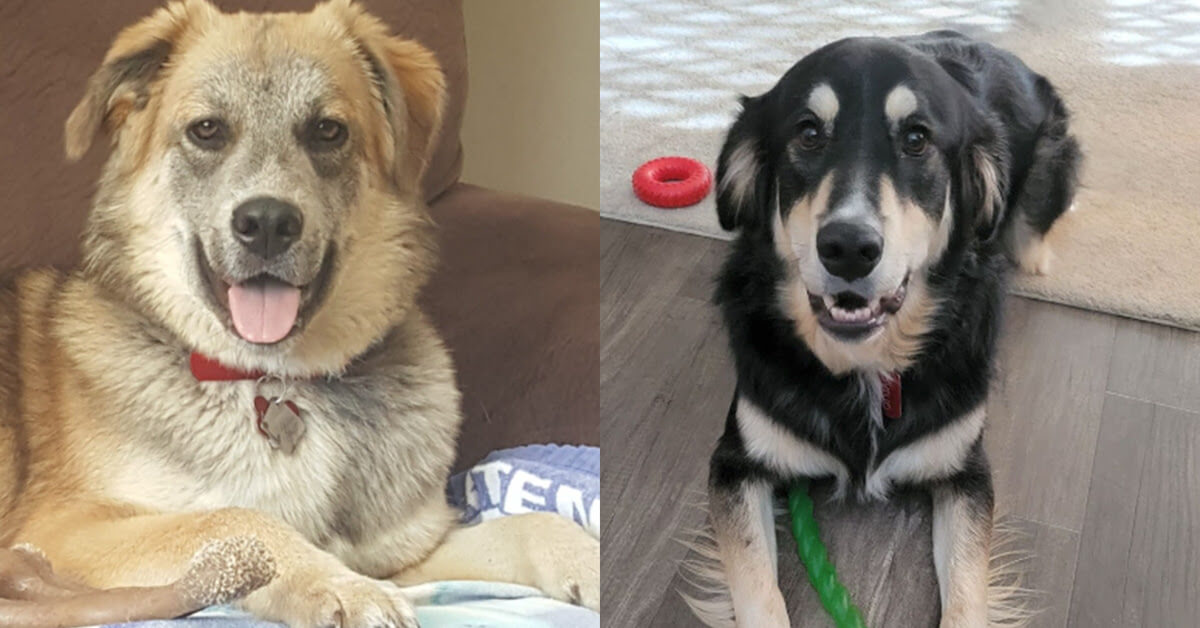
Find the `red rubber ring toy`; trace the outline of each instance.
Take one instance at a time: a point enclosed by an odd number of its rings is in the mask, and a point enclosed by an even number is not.
[[[706,197],[712,189],[712,174],[706,166],[697,160],[681,157],[663,157],[646,162],[635,171],[632,178],[632,183],[636,196],[645,203],[657,207],[669,209],[678,208],[694,205]]]

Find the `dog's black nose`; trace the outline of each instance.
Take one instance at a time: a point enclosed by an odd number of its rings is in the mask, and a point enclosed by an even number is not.
[[[883,242],[882,236],[873,228],[849,222],[834,222],[821,227],[817,235],[817,249],[821,262],[832,275],[851,281],[868,275],[877,264],[882,254]]]
[[[303,217],[299,209],[290,203],[270,197],[261,197],[249,200],[241,204],[233,213],[232,228],[235,237],[253,253],[264,259],[269,260],[283,253],[300,237],[303,227]]]

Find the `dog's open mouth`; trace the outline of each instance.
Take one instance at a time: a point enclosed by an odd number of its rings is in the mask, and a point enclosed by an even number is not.
[[[888,318],[900,310],[905,300],[908,280],[907,275],[897,289],[885,295],[869,300],[856,293],[847,291],[832,295],[818,295],[808,292],[810,304],[819,324],[832,335],[841,339],[855,341],[864,339],[887,322]]]
[[[197,242],[197,261],[207,281],[214,306],[228,315],[227,322],[238,336],[250,343],[266,345],[279,343],[299,329],[323,299],[329,274],[333,265],[332,246],[326,254],[315,279],[304,285],[295,285],[268,274],[262,274],[240,281],[232,281],[218,276],[207,259],[201,245]]]

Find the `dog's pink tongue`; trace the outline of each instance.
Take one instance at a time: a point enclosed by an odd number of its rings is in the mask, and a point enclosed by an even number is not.
[[[278,342],[287,336],[296,322],[300,301],[300,290],[283,282],[271,280],[253,280],[240,284],[231,285],[228,292],[229,305],[235,328],[244,339],[252,343],[268,344]]]

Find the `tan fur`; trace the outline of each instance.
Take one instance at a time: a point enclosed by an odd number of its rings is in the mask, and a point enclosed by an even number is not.
[[[709,497],[712,502],[724,504],[710,509],[715,543],[728,587],[733,608],[742,611],[742,616],[733,617],[737,628],[785,628],[790,625],[784,600],[777,583],[774,532],[771,504],[771,487],[764,483],[746,483],[734,494],[714,494]],[[718,617],[710,617],[714,625],[722,625]]]
[[[940,627],[945,628],[987,628],[989,624],[989,551],[991,544],[992,521],[990,512],[984,517],[974,515],[969,511],[971,507],[967,500],[948,488],[935,488],[933,492],[933,540],[934,560],[939,586],[942,613]]]
[[[830,86],[826,83],[821,83],[812,89],[809,94],[807,102],[809,109],[816,113],[821,120],[827,125],[831,125],[836,116],[839,109],[839,103],[836,94]]]
[[[1022,580],[1030,554],[1021,547],[1030,545],[1012,520],[1002,519],[993,524],[989,548],[985,551],[988,558],[986,594],[988,628],[1020,628],[1027,625],[1041,611],[1033,605],[1039,593],[1022,585]],[[727,574],[723,565],[721,551],[710,523],[699,528],[682,531],[677,537],[688,552],[688,558],[680,562],[679,574],[683,584],[679,592],[684,601],[703,624],[712,628],[735,628],[734,606]],[[779,533],[788,534],[788,513],[782,509],[774,513]],[[696,504],[695,508],[707,513],[709,509],[707,504]],[[982,537],[975,535],[971,537],[978,543]]]
[[[711,628],[736,628],[734,607],[718,545],[710,527],[699,530],[690,530],[686,532],[691,540],[680,541],[693,557],[680,562],[678,573],[684,585],[678,590],[681,598],[700,622]]]
[[[915,94],[906,85],[898,85],[889,92],[885,100],[885,114],[892,125],[897,124],[916,110],[918,106],[918,102]]]
[[[757,148],[753,141],[746,141],[738,146],[732,151],[724,177],[718,183],[719,193],[731,191],[733,204],[739,211],[747,195],[751,190],[758,175],[758,163],[755,156]]]
[[[988,619],[990,628],[1021,628],[1028,625],[1041,611],[1037,606],[1037,600],[1040,596],[1040,592],[1024,585],[1024,578],[1028,569],[1028,563],[1033,555],[1027,548],[1031,545],[1027,536],[1019,530],[1015,521],[1001,517],[995,519],[992,531],[988,570]]]
[[[1053,250],[1043,235],[1038,233],[1019,216],[1011,234],[1012,242],[1010,249],[1016,253],[1018,265],[1025,273],[1033,275],[1045,275],[1050,273],[1054,258]]]
[[[720,552],[708,514],[710,510],[706,491],[693,490],[684,505],[707,519],[703,525],[679,530],[674,535],[675,540],[686,550],[687,556],[678,564],[678,573],[683,584],[676,590],[686,604],[703,624],[712,628],[735,628],[733,602],[722,564]]]
[[[188,0],[170,4],[149,17],[120,31],[106,55],[100,70],[90,79],[86,95],[73,111],[67,121],[65,134],[67,155],[72,160],[80,158],[86,153],[98,131],[102,128],[112,134],[123,128],[130,114],[145,107],[152,79],[162,80],[166,76],[157,72],[139,76],[134,80],[120,80],[113,67],[114,62],[143,52],[159,43],[181,45],[187,35],[197,28],[201,28],[211,19],[215,10],[208,3],[197,0]]]
[[[973,158],[975,162],[975,169],[982,181],[985,194],[979,217],[979,224],[988,224],[994,220],[995,214],[1003,200],[1001,197],[1003,192],[999,182],[1000,174],[994,161],[982,147],[974,147],[973,152]]]
[[[580,528],[534,514],[457,532],[443,492],[461,419],[453,366],[444,345],[415,303],[434,263],[433,232],[418,186],[441,116],[445,80],[433,55],[417,43],[391,37],[382,23],[348,0],[332,0],[305,14],[223,14],[203,0],[172,3],[119,35],[66,126],[67,155],[77,159],[104,130],[114,143],[86,232],[84,267],[67,275],[45,269],[26,272],[0,290],[0,344],[10,357],[0,368],[0,543],[30,542],[44,550],[57,569],[99,587],[159,584],[181,577],[191,555],[212,539],[254,534],[277,560],[278,578],[243,602],[255,615],[297,626],[415,625],[413,610],[389,578],[412,580],[455,578],[498,579],[536,586],[559,598],[598,607],[598,542]],[[183,127],[202,111],[205,78],[231,56],[248,69],[313,58],[338,95],[326,105],[362,139],[354,156],[357,190],[330,233],[340,255],[324,301],[300,332],[269,348],[244,343],[201,305],[164,169]],[[303,408],[307,433],[293,457],[272,450],[253,425],[253,397],[283,393]],[[199,351],[228,365],[290,379],[286,382],[195,382],[187,366],[190,351]],[[384,72],[383,98],[375,93],[372,62]],[[131,74],[121,68],[130,57],[150,59]]]

